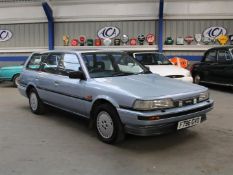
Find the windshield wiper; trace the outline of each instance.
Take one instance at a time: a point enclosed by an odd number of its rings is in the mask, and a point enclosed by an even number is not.
[[[133,73],[121,72],[116,72],[111,76],[122,76],[133,75]]]

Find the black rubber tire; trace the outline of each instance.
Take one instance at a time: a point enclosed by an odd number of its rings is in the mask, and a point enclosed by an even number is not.
[[[121,122],[118,114],[116,110],[112,105],[105,103],[106,104],[102,104],[96,107],[94,111],[95,123],[94,121],[95,125],[96,132],[97,134],[99,139],[105,143],[111,144],[118,143],[122,142],[124,140],[125,136],[124,128],[122,122]],[[107,139],[103,137],[102,137],[97,128],[97,117],[100,112],[103,112],[101,111],[107,112],[111,118],[113,122],[113,133],[111,137]]]
[[[39,115],[45,113],[45,106],[43,102],[41,100],[37,92],[33,87],[30,91],[28,96],[29,100],[29,104],[31,111],[35,114]],[[32,104],[31,100],[31,96],[34,94],[37,99],[37,108],[35,109],[33,109],[31,104]]]
[[[13,86],[16,87],[18,86],[19,82],[18,82],[20,74],[16,74],[16,76],[15,74],[12,80],[13,82]]]
[[[200,84],[200,79],[201,81],[200,75],[196,74],[193,78],[193,83],[196,84]]]

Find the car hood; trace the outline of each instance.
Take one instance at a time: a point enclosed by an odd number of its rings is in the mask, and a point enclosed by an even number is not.
[[[145,66],[149,67],[150,71],[154,73],[156,73],[162,76],[176,75],[180,75],[187,76],[189,73],[189,71],[183,68],[173,65],[147,65]]]
[[[201,92],[208,90],[205,87],[194,84],[192,84],[173,79],[165,77],[160,76],[155,74],[142,74],[140,75],[136,75],[116,77],[99,78],[95,78],[95,81],[99,82],[102,87],[107,88],[111,88],[116,94],[116,92],[128,94],[135,97],[135,98],[144,99],[169,98],[168,97],[175,99],[180,97],[180,96],[184,97],[188,96],[186,97],[197,95]]]
[[[1,67],[0,69],[3,70],[8,70],[13,69],[11,70],[18,69],[22,69],[24,67],[22,66],[10,66],[8,67]]]

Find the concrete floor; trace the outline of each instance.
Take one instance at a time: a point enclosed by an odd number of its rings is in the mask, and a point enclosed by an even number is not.
[[[27,99],[19,95],[17,90],[8,84],[2,83],[0,85],[0,175],[106,175],[153,175],[157,174],[172,175],[232,175],[233,169],[233,91],[225,88],[215,88],[211,87],[211,95],[215,102],[215,109],[209,113],[207,121],[186,131],[172,134],[154,137],[145,137],[127,136],[127,139],[122,144],[115,146],[104,144],[97,139],[95,133],[87,129],[87,122],[68,113],[50,109],[46,115],[40,116],[36,116],[30,112]]]

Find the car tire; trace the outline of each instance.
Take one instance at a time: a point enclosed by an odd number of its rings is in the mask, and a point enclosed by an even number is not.
[[[194,84],[200,84],[200,79],[201,79],[199,75],[197,74],[196,74],[193,79]]]
[[[95,123],[95,128],[99,139],[104,142],[109,144],[118,143],[124,140],[125,136],[124,128],[122,123],[121,122],[117,112],[115,108],[111,105],[106,103],[107,104],[103,104],[96,107],[94,111]]]
[[[15,76],[14,74],[13,81],[13,86],[16,87],[19,85],[20,75],[21,74],[16,74]]]
[[[30,90],[29,95],[29,104],[31,111],[35,114],[40,115],[38,114],[43,114],[45,111],[45,106],[44,104],[39,97],[39,96],[36,90],[34,88]]]

